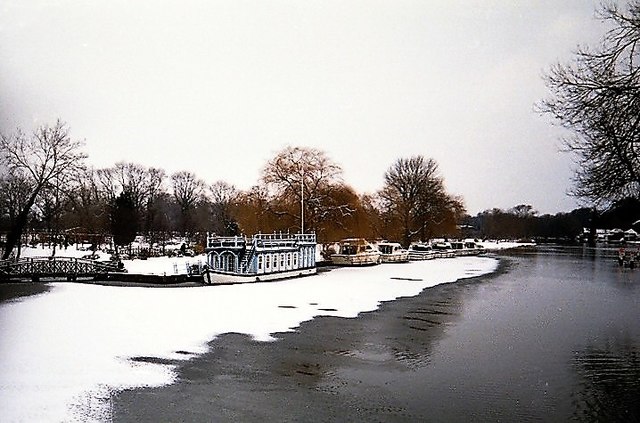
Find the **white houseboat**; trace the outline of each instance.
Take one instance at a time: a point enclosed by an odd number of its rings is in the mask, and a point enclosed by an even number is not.
[[[353,266],[372,265],[379,264],[381,260],[381,253],[371,244],[364,239],[360,238],[351,238],[340,241],[338,253],[332,255],[331,260],[334,265],[345,266]]]
[[[398,243],[390,242],[377,242],[377,248],[381,254],[381,262],[384,263],[405,262],[409,262],[409,252],[405,249]]]
[[[273,234],[257,234],[252,237],[229,237],[207,236],[207,269],[203,272],[204,282],[210,284],[224,284],[258,282],[310,275],[316,273],[316,234],[303,234],[275,233]]]

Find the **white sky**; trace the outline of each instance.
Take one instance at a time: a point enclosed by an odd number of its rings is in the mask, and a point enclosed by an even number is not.
[[[569,155],[558,153],[560,130],[533,111],[533,104],[547,94],[540,76],[554,61],[567,61],[578,44],[593,43],[604,30],[594,16],[597,0],[374,1],[273,1],[251,0],[207,1],[136,1],[4,0],[0,6],[0,132],[10,133],[18,126],[28,131],[45,122],[66,121],[74,138],[85,139],[91,165],[104,168],[122,160],[163,168],[169,173],[184,169],[192,171],[209,183],[222,179],[244,190],[257,182],[264,164],[286,145],[320,147],[344,169],[344,180],[360,193],[375,191],[383,186],[383,173],[397,158],[420,154],[439,162],[449,192],[463,196],[470,214],[493,207],[508,208],[525,202],[544,214],[576,208],[575,200],[566,196],[573,164]]]

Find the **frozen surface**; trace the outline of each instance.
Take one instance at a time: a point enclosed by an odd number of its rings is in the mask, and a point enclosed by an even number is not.
[[[260,341],[273,341],[276,333],[292,330],[302,322],[320,315],[355,317],[361,312],[375,310],[381,302],[416,295],[428,287],[495,271],[498,261],[487,257],[460,257],[402,264],[393,264],[362,268],[341,268],[308,277],[276,282],[237,285],[176,288],[111,287],[72,283],[54,283],[49,292],[0,305],[0,421],[104,421],[110,418],[110,394],[114,391],[137,386],[157,386],[171,383],[175,377],[175,368],[169,365],[130,360],[135,357],[183,360],[207,350],[207,342],[223,333],[234,332],[247,334]],[[153,261],[149,258],[144,265],[150,267]]]

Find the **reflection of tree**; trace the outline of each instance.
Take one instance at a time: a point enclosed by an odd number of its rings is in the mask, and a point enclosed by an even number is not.
[[[573,393],[573,402],[575,407],[574,418],[580,421],[640,421],[640,348],[636,345],[631,345],[626,344],[608,344],[604,348],[592,347],[577,353],[573,361],[573,366],[580,379],[580,391]]]

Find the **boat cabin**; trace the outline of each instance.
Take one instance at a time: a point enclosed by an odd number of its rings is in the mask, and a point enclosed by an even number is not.
[[[206,249],[208,266],[212,271],[245,275],[258,275],[315,268],[316,234],[302,234],[274,233],[272,234],[257,234],[252,237],[228,237],[208,236]]]

